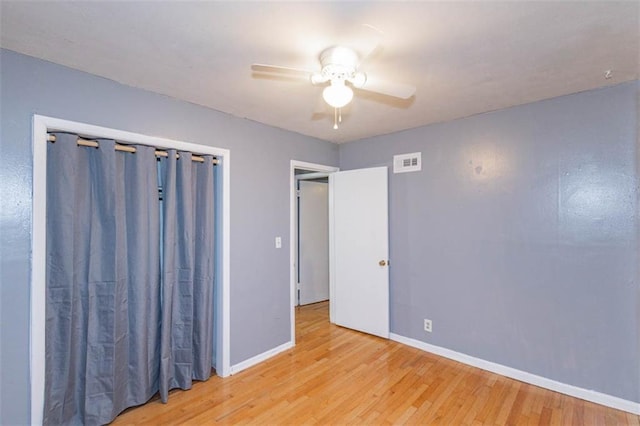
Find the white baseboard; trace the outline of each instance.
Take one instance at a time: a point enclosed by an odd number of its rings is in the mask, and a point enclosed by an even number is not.
[[[290,341],[279,346],[264,352],[246,360],[239,363],[231,366],[230,371],[231,375],[238,373],[246,369],[264,361],[276,355],[293,347],[295,345]]]
[[[433,345],[414,339],[391,333],[390,339],[403,344],[475,367],[517,380],[567,395],[606,406],[638,415],[640,415],[640,403],[627,400],[595,391],[586,389],[563,383],[523,371],[474,357],[448,349]]]

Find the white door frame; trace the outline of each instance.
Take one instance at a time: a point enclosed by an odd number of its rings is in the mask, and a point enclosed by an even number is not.
[[[113,139],[118,141],[148,145],[166,149],[170,148],[217,156],[222,177],[222,191],[220,215],[221,233],[217,243],[217,267],[216,276],[218,298],[216,302],[216,351],[215,368],[218,375],[224,377],[230,375],[230,161],[230,150],[203,145],[155,137],[103,127],[38,115],[33,115],[32,132],[33,166],[32,173],[33,196],[32,203],[31,271],[30,312],[30,366],[31,400],[31,424],[42,424],[44,404],[45,355],[46,229],[46,179],[48,131],[70,132],[83,135]]]
[[[290,343],[295,346],[295,312],[297,288],[297,259],[298,242],[297,237],[297,221],[296,202],[297,190],[295,170],[308,170],[328,175],[329,174],[339,171],[338,167],[324,165],[294,160],[291,160],[290,165],[290,265],[290,322],[291,326],[290,335]],[[320,177],[321,175],[314,173],[315,177]]]

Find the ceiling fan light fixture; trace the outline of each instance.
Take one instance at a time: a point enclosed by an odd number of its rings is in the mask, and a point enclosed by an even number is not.
[[[343,80],[337,81],[332,81],[330,85],[326,87],[323,91],[323,98],[331,107],[336,108],[341,108],[345,106],[350,103],[353,98],[353,91],[350,87],[346,86]]]

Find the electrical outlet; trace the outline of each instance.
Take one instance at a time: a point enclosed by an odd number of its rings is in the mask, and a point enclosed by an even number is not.
[[[282,238],[280,237],[276,237],[275,240],[275,246],[278,250],[279,249],[282,247]]]
[[[424,330],[428,332],[432,332],[432,320],[428,319],[424,319]]]

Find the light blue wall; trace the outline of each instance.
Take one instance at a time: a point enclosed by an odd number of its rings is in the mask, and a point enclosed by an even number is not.
[[[640,307],[638,199],[638,81],[612,87],[558,98],[342,145],[340,151],[340,168],[349,169],[392,164],[392,154],[422,152],[422,172],[390,175],[391,330],[395,333],[559,381],[634,401],[640,401]],[[433,334],[422,331],[423,318],[433,319]]]
[[[29,421],[29,376],[28,363],[31,201],[31,120],[34,113],[140,133],[231,149],[232,158],[231,175],[231,360],[234,364],[287,342],[290,338],[289,305],[289,163],[291,159],[333,165],[338,162],[338,147],[329,143],[234,117],[202,107],[122,85],[115,82],[8,51],[0,52],[0,104],[1,108],[0,181],[2,208],[0,214],[0,310],[0,355],[1,367],[0,390],[2,397],[0,408],[0,424],[23,424]],[[274,236],[283,236],[283,247],[279,250],[274,249]]]

